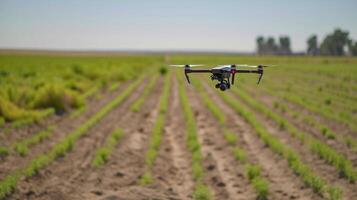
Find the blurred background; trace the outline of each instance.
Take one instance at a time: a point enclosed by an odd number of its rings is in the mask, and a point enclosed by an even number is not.
[[[82,1],[58,1],[30,0],[25,2],[16,0],[1,0],[0,5],[0,49],[70,50],[133,51],[184,51],[207,52],[220,52],[250,54],[271,54],[288,55],[292,54],[327,55],[357,55],[357,12],[355,12],[357,2],[353,0],[339,0],[287,1],[280,0],[258,1],[225,0],[219,1],[165,1],[161,0],[148,2],[135,0],[131,1],[127,0],[119,1],[111,0],[94,2]]]

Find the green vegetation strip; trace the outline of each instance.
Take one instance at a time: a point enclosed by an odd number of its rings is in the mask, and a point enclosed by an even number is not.
[[[13,146],[14,151],[18,153],[19,155],[24,156],[28,154],[29,148],[29,147],[39,143],[48,138],[49,138],[53,131],[55,127],[53,126],[48,126],[46,129],[41,131],[30,137],[16,143]]]
[[[345,136],[338,134],[330,128],[324,124],[320,122],[314,117],[310,115],[299,112],[291,108],[287,105],[287,102],[283,102],[285,101],[279,97],[276,97],[280,99],[273,102],[273,108],[283,113],[287,113],[293,117],[295,119],[300,119],[305,123],[306,123],[320,131],[321,134],[328,139],[333,139],[333,140],[337,139],[338,141],[346,144],[348,148],[352,149],[352,151],[357,152],[357,140],[350,136]],[[257,93],[251,88],[244,88],[244,89],[247,93],[257,95]],[[271,95],[274,96],[274,94],[268,92],[270,96]]]
[[[153,76],[150,81],[146,86],[143,92],[143,93],[140,98],[139,98],[134,102],[130,108],[131,110],[135,112],[139,112],[141,108],[141,107],[145,101],[147,97],[150,93],[154,87],[157,79],[157,76]]]
[[[357,140],[350,136],[345,136],[338,134],[324,124],[321,123],[313,117],[309,115],[296,111],[292,109],[281,101],[274,101],[273,105],[275,109],[279,110],[283,113],[287,112],[288,113],[294,118],[296,119],[300,118],[303,122],[308,124],[320,131],[321,134],[328,139],[338,140],[338,141],[346,144],[348,148],[352,149],[355,152],[357,152]]]
[[[302,98],[301,97],[296,95],[292,92],[287,93],[289,94],[283,93],[274,92],[272,88],[269,89],[265,89],[265,90],[290,102],[294,103],[307,109],[328,119],[331,119],[345,124],[349,126],[353,131],[357,131],[357,127],[354,121],[351,117],[346,115],[342,112],[336,114],[336,111],[332,109],[321,109],[318,104],[307,102]]]
[[[261,176],[261,170],[259,166],[247,162],[247,157],[245,151],[239,147],[238,143],[238,139],[237,135],[229,130],[226,126],[226,121],[224,115],[221,110],[216,103],[211,100],[211,99],[204,90],[200,82],[194,80],[192,83],[197,89],[199,93],[201,98],[206,106],[211,112],[215,118],[219,121],[224,132],[224,137],[226,141],[229,145],[233,147],[233,151],[232,152],[236,160],[240,162],[245,165],[246,175],[248,179],[257,193],[257,199],[263,200],[266,199],[269,191],[269,186],[268,182],[265,178]]]
[[[275,136],[269,133],[264,126],[260,122],[254,114],[254,113],[244,108],[241,103],[233,99],[228,95],[222,92],[217,91],[225,102],[232,108],[250,124],[255,130],[257,134],[268,147],[274,152],[287,160],[289,166],[296,175],[301,176],[303,181],[307,186],[312,188],[314,192],[329,199],[337,200],[342,198],[342,189],[329,185],[325,180],[318,176],[305,164],[301,160],[297,153],[292,149],[285,145]]]
[[[160,97],[159,104],[159,112],[154,125],[150,139],[149,147],[146,153],[145,158],[145,162],[148,168],[147,170],[142,177],[141,176],[140,182],[142,185],[151,184],[153,180],[152,179],[151,169],[157,157],[158,152],[162,141],[163,130],[166,119],[166,113],[168,106],[169,97],[171,84],[171,74],[167,74],[165,78],[164,86],[163,91]],[[146,88],[147,91],[150,91],[150,87],[151,89],[156,81],[156,78],[153,78],[149,84],[152,86]],[[143,101],[148,94],[143,94]]]
[[[195,182],[194,194],[193,195],[194,199],[201,200],[212,199],[212,195],[210,189],[203,182],[204,173],[202,165],[201,150],[200,144],[199,144],[195,118],[192,110],[190,104],[189,100],[186,94],[184,83],[181,76],[178,76],[179,84],[179,93],[180,99],[183,109],[185,119],[186,123],[187,144],[188,148],[191,152],[192,156],[192,171]]]
[[[318,156],[326,161],[337,169],[341,175],[351,182],[355,182],[357,176],[357,172],[352,163],[342,154],[338,152],[333,148],[316,138],[306,133],[299,130],[285,118],[277,114],[273,111],[267,107],[258,102],[241,90],[235,89],[233,91],[246,103],[252,107],[265,115],[274,121],[278,124],[280,128],[285,130],[295,138],[298,138],[301,142],[309,147],[312,152],[318,155]]]
[[[99,167],[105,164],[108,160],[108,158],[112,152],[118,142],[124,134],[124,133],[122,129],[117,129],[114,131],[107,137],[105,145],[97,150],[95,154],[95,156],[92,162],[93,166],[98,167]]]
[[[143,76],[134,82],[129,85],[123,92],[112,101],[103,107],[100,111],[96,113],[89,119],[83,124],[72,132],[67,135],[63,140],[55,145],[47,154],[43,154],[32,160],[28,166],[22,169],[15,170],[12,174],[7,175],[0,183],[0,199],[4,199],[8,195],[14,190],[17,184],[21,179],[23,177],[30,177],[38,173],[40,169],[48,165],[56,159],[65,155],[65,154],[73,149],[74,143],[76,141],[82,136],[86,134],[89,129],[91,128],[108,114],[112,110],[114,109],[126,99],[131,93],[143,80]]]

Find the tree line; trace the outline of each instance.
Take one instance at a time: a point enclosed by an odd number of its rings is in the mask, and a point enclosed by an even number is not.
[[[355,41],[349,37],[349,32],[340,29],[336,29],[331,33],[324,38],[320,44],[319,44],[317,35],[310,36],[307,40],[307,47],[306,54],[313,56],[319,55],[338,56],[350,55],[357,56],[357,41]],[[277,43],[273,37],[264,38],[263,36],[259,36],[256,40],[257,48],[257,53],[260,55],[290,55],[294,53],[291,50],[290,44],[291,44],[289,36],[280,36]]]

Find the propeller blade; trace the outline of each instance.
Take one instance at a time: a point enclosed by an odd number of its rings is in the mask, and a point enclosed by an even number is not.
[[[227,65],[217,65],[220,67],[232,67],[230,66],[235,65],[237,67],[242,67],[240,66],[244,67],[249,65],[246,64],[231,64]]]
[[[241,67],[257,68],[260,66],[263,67],[274,67],[278,65],[246,65]]]
[[[203,64],[190,64],[187,66],[191,67],[204,66]],[[170,65],[168,66],[175,67],[185,67],[188,65]]]

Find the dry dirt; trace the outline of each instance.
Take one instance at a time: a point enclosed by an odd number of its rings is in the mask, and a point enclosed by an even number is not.
[[[160,78],[154,89],[147,98],[140,112],[132,112],[128,107],[141,95],[145,85],[145,81],[120,105],[89,130],[87,134],[77,141],[73,150],[63,157],[50,164],[33,177],[21,180],[14,192],[8,199],[34,199],[38,200],[87,199],[115,200],[160,199],[191,199],[194,186],[191,170],[191,155],[186,147],[185,124],[178,92],[178,81],[173,77],[170,92],[169,108],[167,112],[162,143],[152,171],[154,180],[150,186],[141,186],[139,181],[146,169],[145,164],[145,153],[148,147],[151,131],[158,113],[158,104],[164,78]],[[216,199],[256,199],[256,194],[245,175],[244,165],[235,160],[232,151],[232,147],[228,145],[223,136],[223,128],[201,101],[200,97],[192,86],[186,86],[187,92],[196,120],[199,139],[201,146],[205,177],[204,182],[211,190]],[[208,85],[204,84],[205,88],[212,100],[216,102],[226,117],[228,128],[238,135],[238,145],[247,152],[249,162],[261,165],[263,175],[269,182],[269,199],[323,199],[305,186],[301,179],[290,170],[286,160],[275,154],[259,139],[253,128],[231,109]],[[0,162],[0,178],[19,167],[26,166],[32,158],[39,154],[47,152],[54,144],[81,124],[122,91],[128,84],[123,84],[118,90],[112,93],[104,93],[101,100],[90,99],[88,110],[77,118],[72,119],[67,116],[55,117],[47,120],[44,124],[29,128],[16,130],[19,136],[11,136],[9,143],[32,134],[49,124],[55,123],[57,127],[51,138],[31,148],[30,154],[24,158],[12,153]],[[356,198],[357,193],[356,184],[349,183],[339,177],[335,169],[308,152],[307,148],[283,131],[279,130],[278,126],[267,119],[261,113],[255,112],[270,132],[280,138],[283,143],[290,146],[300,154],[303,161],[309,164],[317,174],[338,185],[343,187],[346,199]],[[122,128],[125,133],[110,156],[106,164],[98,168],[92,166],[92,162],[96,149],[104,145],[107,136],[117,128]],[[239,98],[232,94],[231,98]]]

